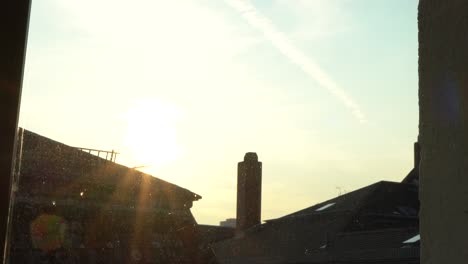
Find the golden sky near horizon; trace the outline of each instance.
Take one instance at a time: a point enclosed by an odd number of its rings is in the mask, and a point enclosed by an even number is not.
[[[195,203],[192,211],[199,223],[215,224],[227,218],[235,217],[236,168],[246,152],[256,152],[263,163],[262,219],[275,218],[334,197],[341,191],[351,191],[381,180],[400,181],[412,169],[412,145],[417,137],[417,42],[416,1],[349,1],[343,0],[277,1],[183,1],[109,1],[72,1],[45,0],[33,2],[20,119],[22,127],[71,146],[119,151],[116,161],[130,167],[143,166],[141,170],[190,190],[204,197]]]

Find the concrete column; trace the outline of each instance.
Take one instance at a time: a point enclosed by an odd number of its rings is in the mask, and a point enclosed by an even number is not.
[[[420,175],[420,199],[421,203],[420,218],[421,246],[421,264],[439,264],[443,263],[458,264],[467,263],[468,259],[468,0],[420,0],[419,5],[418,23],[419,29],[419,95],[420,117],[419,127],[421,152]]]
[[[253,226],[261,223],[261,195],[262,163],[258,161],[258,157],[256,153],[249,152],[245,154],[244,161],[238,163],[238,175],[237,198],[237,212],[236,231],[237,235],[242,234],[247,229]]]

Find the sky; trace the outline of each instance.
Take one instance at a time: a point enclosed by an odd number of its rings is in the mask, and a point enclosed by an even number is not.
[[[102,0],[40,0],[32,3],[19,126],[71,146],[118,151],[117,162],[130,167],[142,166],[140,170],[188,189],[204,197],[193,205],[192,211],[198,223],[217,224],[224,219],[235,217],[236,200],[237,164],[247,152],[256,152],[263,165],[262,220],[273,219],[382,180],[401,181],[413,167],[413,145],[418,135],[417,22],[417,0],[374,1],[370,0]]]

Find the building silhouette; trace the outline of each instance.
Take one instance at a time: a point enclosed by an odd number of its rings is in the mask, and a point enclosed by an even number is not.
[[[237,219],[233,218],[229,218],[225,220],[220,222],[220,226],[227,227],[235,228],[236,227],[236,223]]]
[[[392,182],[382,181],[278,218],[269,220],[262,223],[252,220],[253,225],[245,225],[241,235],[237,234],[223,240],[218,237],[210,245],[214,252],[217,261],[222,264],[249,263],[341,263],[355,263],[406,264],[419,263],[419,220],[418,216],[419,208],[418,189],[419,175],[416,167],[406,176],[402,182]],[[248,182],[240,179],[241,186],[238,186],[238,195],[245,195],[243,189],[249,189]],[[419,147],[415,143],[415,165],[418,166],[419,154]],[[255,191],[262,187],[257,186],[258,181],[252,180],[250,183]],[[253,170],[253,175],[261,175],[257,168]],[[240,202],[246,199],[238,197],[238,211]],[[260,207],[254,202],[252,211]],[[243,169],[239,169],[240,175],[245,175]],[[211,233],[219,229],[212,227]]]
[[[198,227],[190,210],[194,201],[201,199],[200,195],[178,186],[133,169],[128,168],[97,156],[52,140],[24,129],[20,138],[19,162],[14,181],[15,189],[12,224],[10,254],[10,263],[42,263],[46,254],[60,263],[210,263],[210,252],[201,246]],[[66,227],[63,241],[59,240],[61,244],[53,247],[53,252],[44,252],[37,245],[46,242],[51,229],[46,224],[41,232],[41,223],[35,225],[35,244],[32,243],[31,223],[37,222],[46,210],[51,208],[55,211],[53,215],[60,217]]]

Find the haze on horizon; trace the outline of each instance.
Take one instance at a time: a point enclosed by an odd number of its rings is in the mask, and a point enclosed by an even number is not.
[[[417,0],[376,1],[368,0],[277,0],[271,1],[251,0],[152,1],[148,0],[128,1],[77,1],[35,0],[32,5],[20,117],[20,126],[71,146],[120,151],[117,162],[131,167],[144,166],[143,171],[200,194],[204,198],[194,203],[192,210],[198,223],[215,224],[227,218],[235,217],[237,164],[247,152],[256,152],[263,165],[262,220],[276,218],[336,196],[339,190],[351,191],[381,180],[401,181],[411,169],[413,162],[412,146],[417,137]]]

